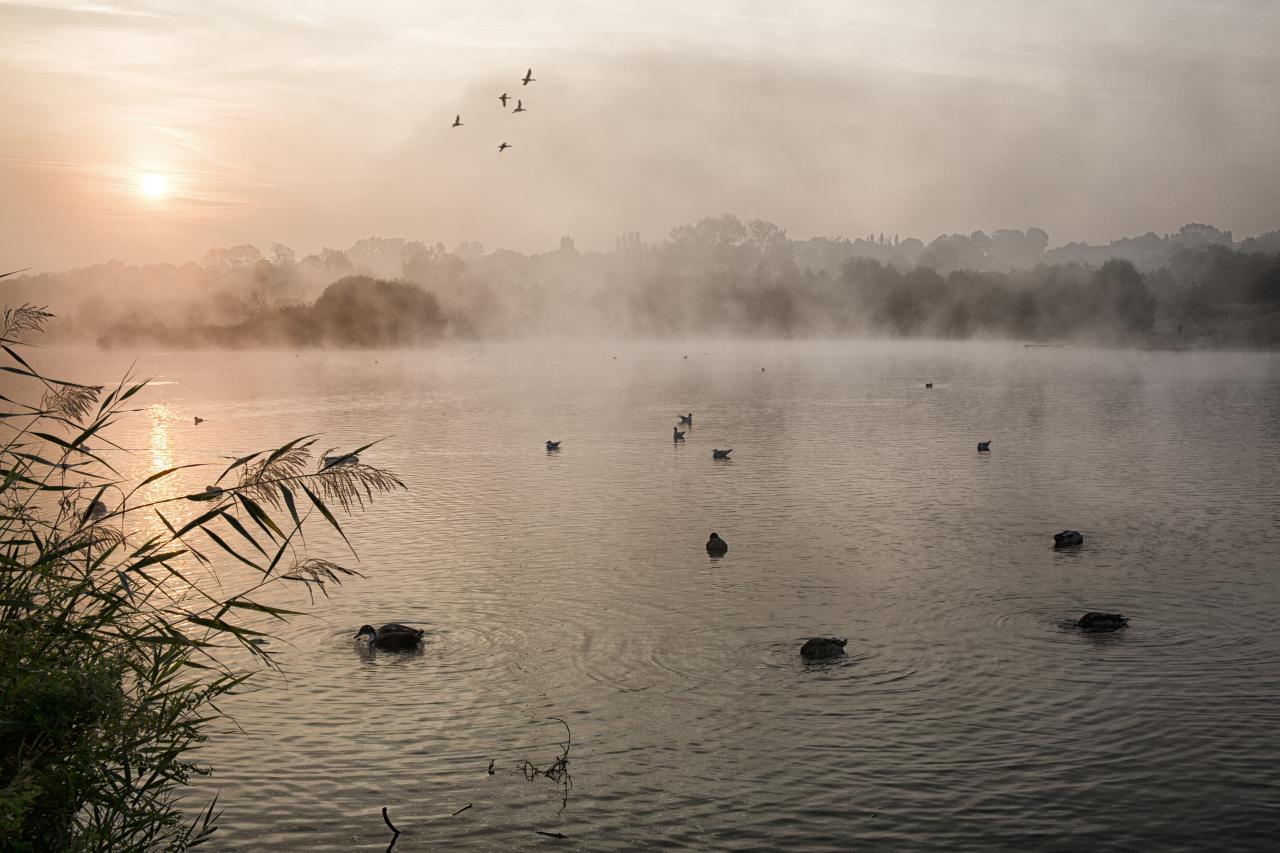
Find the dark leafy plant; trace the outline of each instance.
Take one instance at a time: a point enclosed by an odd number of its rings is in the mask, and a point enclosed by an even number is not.
[[[20,352],[24,337],[41,331],[51,314],[25,304],[0,316],[0,370],[33,393],[0,398],[0,849],[16,851],[106,851],[183,850],[209,839],[219,813],[214,799],[192,821],[179,806],[183,790],[194,777],[208,772],[194,760],[193,748],[205,740],[205,725],[222,714],[216,701],[242,686],[254,670],[233,667],[230,651],[244,649],[261,665],[276,667],[261,625],[299,614],[257,599],[267,587],[292,584],[321,594],[356,571],[307,554],[301,532],[318,519],[347,540],[337,516],[362,508],[376,495],[405,487],[393,474],[350,458],[368,447],[357,448],[335,465],[316,455],[312,435],[231,461],[204,492],[143,502],[144,488],[193,465],[157,471],[136,484],[123,481],[99,448],[111,447],[110,428],[147,384],[128,377],[111,390],[50,377],[33,368]],[[228,594],[222,585],[232,563],[246,568],[240,588]]]

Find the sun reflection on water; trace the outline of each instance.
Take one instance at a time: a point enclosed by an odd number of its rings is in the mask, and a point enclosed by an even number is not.
[[[153,473],[172,467],[173,461],[168,422],[177,417],[168,404],[157,404],[149,407],[148,412],[151,422],[149,443],[152,456]],[[157,485],[163,491],[155,494],[155,500],[173,496],[174,492],[172,485],[167,486],[161,485],[166,481],[160,480]]]

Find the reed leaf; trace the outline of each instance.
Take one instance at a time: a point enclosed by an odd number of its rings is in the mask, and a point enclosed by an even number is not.
[[[310,597],[360,573],[306,553],[303,531],[310,517],[295,505],[298,488],[351,548],[334,509],[350,513],[376,495],[405,488],[394,474],[364,463],[317,467],[312,434],[271,449],[236,456],[215,482],[235,478],[210,508],[181,523],[169,520],[165,504],[187,500],[185,495],[135,504],[139,490],[195,465],[175,465],[126,484],[96,448],[119,448],[109,431],[148,384],[127,375],[111,389],[46,376],[17,351],[26,335],[40,332],[51,315],[42,309],[22,306],[3,311],[0,328],[0,370],[34,382],[39,402],[0,397],[6,439],[0,445],[0,688],[0,769],[7,781],[0,789],[0,849],[112,851],[186,850],[210,839],[220,814],[216,798],[190,815],[181,808],[183,790],[208,771],[194,759],[209,722],[226,719],[217,700],[238,691],[256,671],[233,669],[228,647],[251,651],[254,668],[279,668],[278,658],[252,641],[269,637],[262,626],[306,615],[301,611],[263,603],[256,594],[270,584],[300,584]],[[220,573],[239,562],[256,570],[253,576],[226,590]],[[218,547],[206,555],[191,543],[201,532]],[[293,522],[286,534],[269,509],[285,509]],[[163,528],[142,533],[140,520],[153,512]],[[114,508],[99,507],[110,489]],[[261,532],[251,531],[238,506]]]

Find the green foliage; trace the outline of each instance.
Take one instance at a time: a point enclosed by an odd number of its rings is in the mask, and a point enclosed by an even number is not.
[[[290,583],[321,594],[354,571],[305,553],[300,532],[316,517],[346,538],[335,514],[360,509],[375,495],[404,487],[392,473],[361,463],[327,464],[314,452],[315,438],[307,437],[218,466],[213,489],[147,503],[144,489],[193,465],[155,472],[138,484],[126,483],[94,448],[110,445],[109,429],[146,383],[127,381],[110,390],[43,376],[18,353],[23,335],[40,331],[50,314],[25,305],[3,313],[0,343],[7,361],[0,369],[26,383],[39,402],[0,396],[0,734],[0,850],[134,851],[187,849],[210,837],[218,815],[213,802],[193,821],[178,809],[180,793],[193,777],[206,772],[192,756],[207,722],[220,714],[214,702],[238,688],[253,673],[233,669],[229,652],[239,647],[263,666],[277,665],[260,643],[262,620],[284,620],[296,613],[256,599],[268,587]],[[238,591],[228,595],[218,571],[232,565],[249,572]]]

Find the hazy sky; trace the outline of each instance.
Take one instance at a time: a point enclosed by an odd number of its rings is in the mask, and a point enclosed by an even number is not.
[[[659,240],[671,226],[721,212],[772,219],[795,237],[896,232],[930,239],[944,232],[1042,226],[1055,245],[1209,222],[1243,235],[1280,227],[1280,4],[1271,0],[1083,0],[891,0],[754,2],[506,0],[311,2],[304,0],[147,0],[143,2],[0,0],[0,206],[0,267],[64,268],[116,257],[131,262],[196,260],[212,246],[282,241],[305,253],[375,234],[543,251],[572,234],[581,248],[612,248],[615,234],[635,230]],[[147,173],[165,176],[166,192],[150,199],[139,184]],[[515,116],[496,101],[504,90],[524,99],[528,111]],[[518,79],[530,65],[538,82],[522,88]]]

